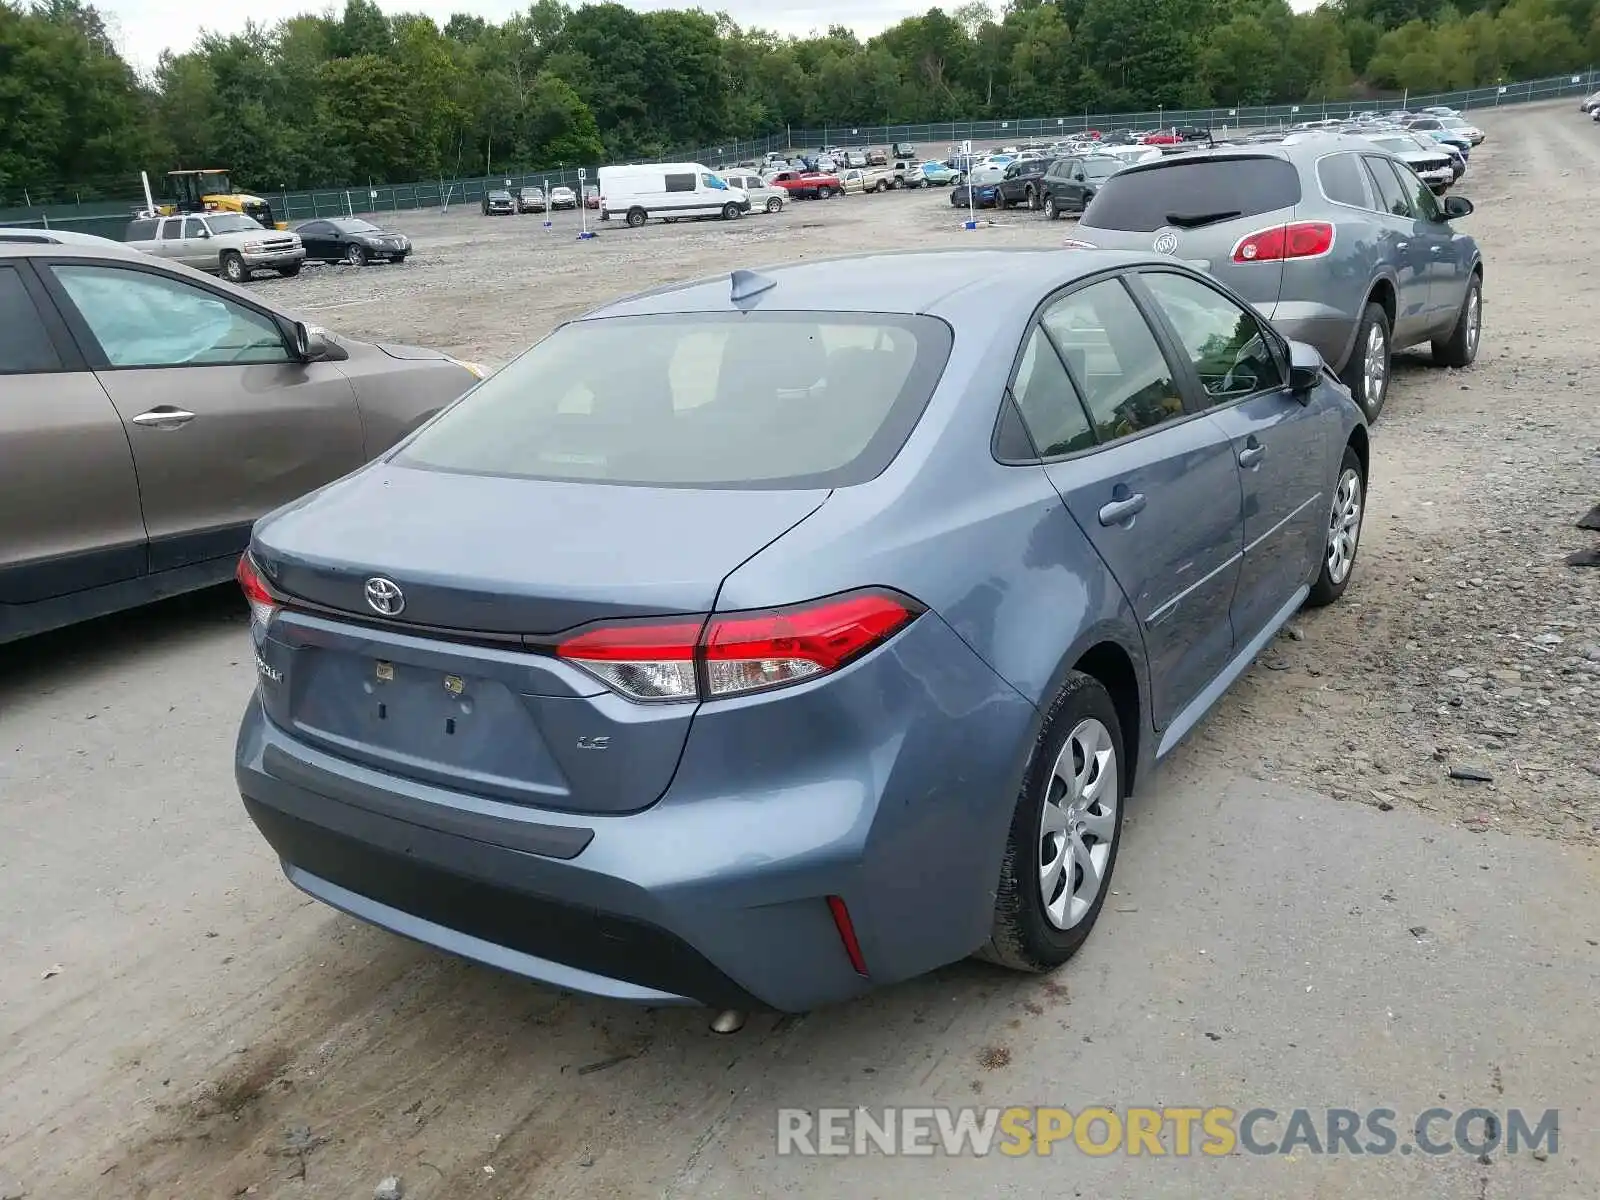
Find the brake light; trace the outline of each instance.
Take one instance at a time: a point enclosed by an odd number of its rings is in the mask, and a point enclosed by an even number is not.
[[[241,558],[236,569],[236,579],[243,592],[251,610],[253,623],[265,628],[280,606],[278,599],[269,589],[250,555],[246,553]]]
[[[618,693],[636,701],[666,701],[721,698],[767,690],[834,672],[892,637],[924,611],[919,603],[889,590],[869,589],[778,609],[596,626],[559,641],[553,648],[557,656],[583,668]]]
[[[1309,221],[1290,223],[1259,231],[1243,238],[1235,246],[1232,257],[1234,262],[1247,263],[1317,257],[1327,253],[1333,245],[1335,233],[1333,224],[1323,222]]]

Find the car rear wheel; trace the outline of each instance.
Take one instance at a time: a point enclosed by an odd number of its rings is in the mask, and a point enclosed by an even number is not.
[[[773,197],[768,199],[765,206],[765,210],[769,213],[775,213],[781,210],[782,204],[781,198]]]
[[[367,255],[364,248],[356,244],[351,244],[346,248],[344,260],[348,265],[359,267],[365,266],[367,261]]]
[[[1365,512],[1364,476],[1359,458],[1353,448],[1346,446],[1331,507],[1324,556],[1306,603],[1310,607],[1321,607],[1331,604],[1342,596],[1352,576]]]
[[[1390,380],[1391,354],[1391,336],[1388,316],[1382,306],[1370,301],[1364,311],[1351,354],[1340,377],[1364,412],[1369,422],[1375,421],[1384,407]]]
[[[220,268],[222,276],[231,283],[242,284],[248,280],[249,275],[242,258],[237,252],[227,251],[220,256]]]
[[[1436,363],[1446,367],[1462,368],[1472,365],[1477,355],[1481,334],[1481,279],[1475,273],[1471,278],[1456,324],[1447,340],[1434,340],[1431,348]]]
[[[1030,210],[1038,210],[1040,207],[1039,197],[1035,188],[1029,186],[1025,191],[1025,199],[1027,206]]]
[[[833,194],[832,188],[826,185],[818,187],[817,195],[819,199],[824,200],[830,199]]]
[[[1124,741],[1115,705],[1104,685],[1089,675],[1073,671],[1049,710],[1034,748],[1017,802],[996,892],[994,925],[990,941],[978,952],[980,957],[1015,970],[1044,973],[1062,964],[1083,944],[1104,906],[1119,846],[1128,776],[1123,768]]]
[[[289,265],[277,268],[277,273],[281,276],[286,278],[297,276],[300,272],[302,264],[297,262]]]

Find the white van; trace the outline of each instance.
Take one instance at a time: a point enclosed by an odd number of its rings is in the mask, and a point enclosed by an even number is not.
[[[621,217],[631,227],[639,227],[652,217],[667,220],[712,216],[732,220],[750,212],[751,201],[743,190],[731,187],[713,171],[699,163],[673,163],[600,167],[598,175],[601,220]]]

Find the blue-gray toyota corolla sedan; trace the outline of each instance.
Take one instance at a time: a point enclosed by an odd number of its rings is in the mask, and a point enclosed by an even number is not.
[[[368,467],[260,520],[238,574],[250,603],[258,682],[237,742],[237,777],[247,809],[298,887],[338,909],[439,948],[565,988],[646,1002],[805,1010],[978,953],[1012,969],[1049,971],[1081,945],[1107,899],[1128,797],[1300,606],[1334,601],[1351,581],[1366,498],[1369,437],[1359,409],[1310,348],[1286,341],[1233,294],[1176,260],[1136,253],[947,251],[795,265],[656,290],[565,324]]]

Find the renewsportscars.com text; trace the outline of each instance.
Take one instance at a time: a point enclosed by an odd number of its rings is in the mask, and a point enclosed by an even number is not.
[[[1432,1108],[1405,1119],[1395,1109],[1236,1109],[1224,1107],[1088,1107],[1078,1110],[1038,1107],[950,1108],[923,1107],[784,1109],[778,1111],[777,1151],[780,1155],[821,1156],[867,1155],[981,1157],[993,1154],[1016,1157],[1064,1152],[1094,1156],[1287,1155],[1413,1155],[1556,1153],[1559,1148],[1559,1111]]]

